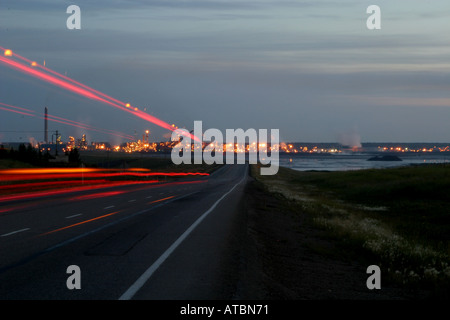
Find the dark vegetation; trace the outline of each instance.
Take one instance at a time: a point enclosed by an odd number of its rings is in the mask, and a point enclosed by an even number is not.
[[[325,237],[334,241],[341,250],[333,253],[346,256],[350,252],[355,252],[356,256],[373,261],[382,268],[384,281],[390,281],[412,290],[430,290],[432,298],[449,299],[450,295],[450,164],[433,164],[384,169],[377,169],[337,172],[301,172],[282,167],[276,176],[258,176],[258,170],[252,171],[255,177],[269,192],[281,194],[298,214],[310,217],[309,221],[318,228],[325,231]]]
[[[48,152],[42,152],[34,148],[30,145],[20,144],[17,150],[13,148],[7,149],[2,145],[0,145],[0,161],[2,161],[3,167],[16,167],[31,166],[35,167],[64,166],[71,166],[69,167],[78,166],[81,164],[81,160],[79,152],[76,148],[65,154],[68,156],[68,162],[52,162],[49,160],[56,159]]]
[[[318,192],[328,193],[343,200],[356,204],[363,204],[369,206],[383,206],[388,210],[381,210],[370,214],[384,221],[406,236],[418,238],[423,241],[430,242],[436,245],[449,246],[445,249],[450,250],[450,164],[441,165],[431,165],[404,167],[392,169],[378,169],[344,172],[306,172],[292,177],[292,184],[314,185]]]

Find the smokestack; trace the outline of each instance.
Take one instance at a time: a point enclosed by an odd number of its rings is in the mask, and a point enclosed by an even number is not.
[[[45,111],[44,126],[44,139],[46,144],[48,144],[48,109],[49,108],[45,107]]]

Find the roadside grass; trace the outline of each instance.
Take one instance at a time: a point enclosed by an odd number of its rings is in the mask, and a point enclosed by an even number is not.
[[[298,211],[310,215],[313,224],[326,232],[327,236],[338,242],[346,250],[351,250],[371,260],[375,259],[382,270],[385,280],[394,282],[412,289],[417,288],[430,290],[434,297],[450,297],[450,165],[430,165],[383,169],[375,169],[339,172],[302,172],[280,167],[278,174],[273,176],[261,176],[257,165],[252,165],[252,175],[269,192],[279,194],[291,202]]]

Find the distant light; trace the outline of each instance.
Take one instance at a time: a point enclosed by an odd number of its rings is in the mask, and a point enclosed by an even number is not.
[[[127,103],[126,106],[128,108],[130,108],[130,103]]]
[[[12,56],[13,52],[12,54],[12,50],[8,49],[7,49],[4,51],[4,55],[7,56]]]
[[[36,65],[37,67],[37,64],[34,60],[32,63],[31,61],[31,66],[35,67]]]

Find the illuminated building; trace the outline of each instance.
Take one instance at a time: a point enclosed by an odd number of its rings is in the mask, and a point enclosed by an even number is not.
[[[81,139],[77,139],[76,146],[78,148],[82,150],[87,150],[88,145],[87,143],[86,134],[83,134]]]
[[[69,141],[67,143],[67,147],[69,151],[75,148],[75,138],[71,136],[69,136]]]
[[[90,148],[88,149],[93,150],[103,150],[108,151],[112,150],[112,148],[109,142],[92,142]]]

